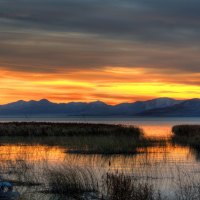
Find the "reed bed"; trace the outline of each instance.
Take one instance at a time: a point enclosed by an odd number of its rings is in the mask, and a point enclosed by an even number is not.
[[[189,174],[186,172],[179,169],[178,170],[177,172],[178,178],[176,185],[177,188],[175,194],[175,199],[178,200],[199,200],[200,198],[200,178],[193,174],[194,175]]]
[[[143,136],[143,132],[140,128],[132,126],[113,125],[105,124],[99,124],[77,123],[54,123],[38,122],[40,123],[32,122],[14,122],[10,123],[0,123],[0,132],[1,142],[6,143],[6,140],[8,143],[12,142],[21,144],[25,144],[30,143],[34,144],[57,145],[66,147],[68,153],[98,154],[132,154],[137,152],[137,148],[143,146],[147,146],[148,142]]]
[[[12,122],[8,123],[0,123],[0,136],[12,136],[35,137],[54,136],[86,136],[90,135],[103,136],[101,135],[110,136],[110,135],[117,136],[133,136],[136,138],[140,138],[142,135],[142,131],[140,128],[132,126],[113,125],[105,124],[100,124],[78,123],[58,123],[38,122]]]
[[[64,195],[70,196],[79,199],[90,199],[91,193],[94,199],[107,200],[162,200],[161,195],[153,189],[152,185],[145,183],[138,183],[132,176],[121,173],[108,173],[103,176],[102,175],[100,181],[91,169],[78,167],[74,168],[68,166],[64,166],[66,167],[48,170],[47,174],[48,184],[48,191],[53,194]]]
[[[155,191],[151,185],[147,183],[138,183],[134,178],[129,175],[126,175],[122,173],[120,174],[107,174],[105,184],[106,189],[107,193],[107,197],[104,199],[113,200],[160,200],[162,199],[160,193]]]
[[[141,174],[135,171],[134,165],[130,171],[112,170],[112,167],[105,169],[106,168],[97,169],[89,164],[87,165],[78,165],[75,161],[61,163],[52,165],[46,161],[41,165],[35,165],[35,162],[31,161],[26,161],[26,158],[20,157],[21,158],[9,162],[5,161],[0,164],[3,177],[3,180],[7,180],[14,183],[21,195],[21,200],[51,200],[79,199],[86,200],[90,199],[97,200],[155,200],[196,200],[200,199],[200,180],[196,173],[192,175],[186,171],[185,172],[181,169],[175,172],[172,183],[174,186],[174,199],[170,196],[165,197],[163,193],[158,191],[159,187],[156,186],[155,181],[159,181],[153,178],[158,173],[160,173],[159,168],[155,175],[153,168],[159,166],[153,166],[149,173],[144,173],[146,166],[141,165]]]
[[[172,128],[173,135],[174,134],[172,138],[173,141],[180,144],[187,145],[192,146],[190,147],[200,148],[200,125],[177,125]]]
[[[81,196],[85,193],[90,193],[99,191],[98,190],[98,180],[92,170],[88,168],[75,167],[69,166],[59,166],[58,168],[48,169],[47,169],[45,174],[46,174],[48,186],[48,190],[47,191],[51,193],[61,195],[65,195],[77,198]]]

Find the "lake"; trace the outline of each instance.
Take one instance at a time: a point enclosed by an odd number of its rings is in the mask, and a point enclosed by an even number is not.
[[[180,182],[185,183],[192,181],[200,181],[200,153],[194,149],[169,143],[163,146],[156,146],[138,149],[139,154],[129,155],[101,155],[73,154],[67,153],[67,147],[59,146],[59,143],[55,146],[22,144],[16,144],[12,142],[0,146],[1,173],[3,178],[10,179],[15,176],[13,173],[8,174],[8,167],[11,173],[12,171],[18,165],[18,170],[25,165],[29,166],[26,171],[27,176],[32,173],[34,178],[33,182],[44,182],[45,177],[42,177],[43,172],[47,166],[53,168],[65,165],[71,165],[69,166],[91,168],[100,178],[104,172],[118,171],[132,175],[138,180],[150,182],[155,188],[160,190],[162,195],[164,195],[171,199],[175,199],[175,194],[180,186]],[[187,124],[200,124],[200,118],[118,118],[77,118],[72,118],[4,118],[0,118],[0,122],[17,121],[32,121],[65,122],[103,123],[113,124],[134,125],[141,127],[144,131],[145,136],[151,138],[168,138],[172,135],[171,131],[172,125]],[[43,194],[41,198],[39,197],[38,188],[42,186],[34,186],[30,187],[18,186],[18,190],[25,195],[25,199],[29,199],[29,194],[31,194],[31,199],[52,199],[52,197]],[[25,181],[24,172],[18,174],[20,179]]]

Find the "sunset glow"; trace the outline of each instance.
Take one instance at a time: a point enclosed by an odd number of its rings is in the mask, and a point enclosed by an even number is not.
[[[169,77],[162,74],[155,74],[144,69],[132,70],[128,68],[106,68],[98,71],[92,71],[81,70],[69,73],[64,71],[61,73],[37,73],[17,72],[1,70],[1,77],[0,82],[1,86],[0,103],[3,104],[21,99],[26,100],[38,100],[43,98],[47,98],[51,101],[58,102],[83,101],[88,102],[97,100],[101,100],[110,104],[116,104],[122,102],[132,102],[138,100],[144,100],[159,97],[165,97],[167,96],[179,99],[191,98],[196,97],[200,97],[200,93],[198,93],[199,88],[198,84],[194,84],[197,77],[191,74],[190,82],[183,82],[183,76],[171,76]]]
[[[20,0],[18,4],[14,6],[8,1],[3,0],[0,5],[0,104],[4,104],[22,99],[27,100],[37,100],[45,98],[57,102],[83,101],[88,102],[99,100],[111,104],[117,104],[123,102],[133,102],[139,100],[145,100],[160,97],[168,97],[180,99],[200,98],[200,83],[199,32],[199,12],[195,9],[197,2],[182,5],[177,1],[161,3],[161,1],[150,2],[145,0],[121,1],[114,2],[109,0],[105,2],[97,1],[66,1],[59,0],[55,2],[46,0],[43,3],[31,0],[27,1]],[[193,12],[188,13],[188,6],[194,7]],[[86,12],[89,8],[90,12]]]

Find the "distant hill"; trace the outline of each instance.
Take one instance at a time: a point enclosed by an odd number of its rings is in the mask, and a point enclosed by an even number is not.
[[[39,115],[66,116],[179,116],[200,116],[200,112],[198,112],[198,108],[200,110],[200,99],[195,99],[184,101],[177,100],[169,98],[158,98],[146,101],[139,101],[132,103],[126,103],[120,104],[113,106],[100,101],[97,101],[89,103],[80,102],[60,103],[54,103],[44,99],[37,101],[32,100],[27,102],[22,100],[16,102],[3,105],[0,105],[0,116],[14,116],[18,115],[23,116]]]
[[[130,115],[130,116],[135,115],[142,112],[158,108],[164,108],[170,106],[176,105],[183,101],[167,98],[156,98],[158,99],[154,99],[146,101],[139,101],[132,103],[127,103],[119,104],[115,106],[114,107],[114,113],[117,114]]]
[[[154,117],[200,117],[200,99],[189,99],[191,100],[187,100],[174,105],[161,108],[158,108],[152,109],[138,113],[137,116]]]

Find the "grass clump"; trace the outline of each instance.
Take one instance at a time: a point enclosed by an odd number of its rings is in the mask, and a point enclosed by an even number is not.
[[[141,129],[137,127],[129,126],[116,125],[102,124],[77,123],[59,123],[37,122],[10,122],[8,123],[0,123],[0,136],[10,136],[37,137],[42,136],[40,137],[49,136],[85,136],[94,135],[98,136],[101,135],[109,136],[107,135],[120,136],[120,135],[127,136],[133,136],[137,138],[141,137],[142,133]]]
[[[105,175],[101,176],[101,178],[97,178],[97,174],[93,173],[90,169],[78,167],[74,168],[68,166],[66,167],[48,170],[47,174],[48,190],[51,193],[63,196],[69,196],[78,199],[89,199],[91,193],[96,199],[105,200],[162,200],[160,193],[155,191],[151,185],[146,183],[138,183],[132,176],[121,173],[120,174],[116,173],[108,173]]]
[[[122,174],[107,174],[106,178],[106,182],[105,186],[107,191],[107,198],[104,199],[115,200],[161,200],[161,196],[160,194],[155,192],[152,186],[146,183],[139,183],[130,176]]]
[[[76,168],[69,166],[63,166],[61,167],[47,170],[46,174],[48,185],[48,191],[51,193],[61,195],[65,195],[75,197],[79,197],[83,195],[84,193],[89,192],[97,192],[98,188],[98,182],[91,169],[85,168],[76,167]]]
[[[172,128],[173,135],[172,140],[177,143],[184,145],[188,145],[192,147],[199,148],[200,148],[200,125],[177,125]]]

